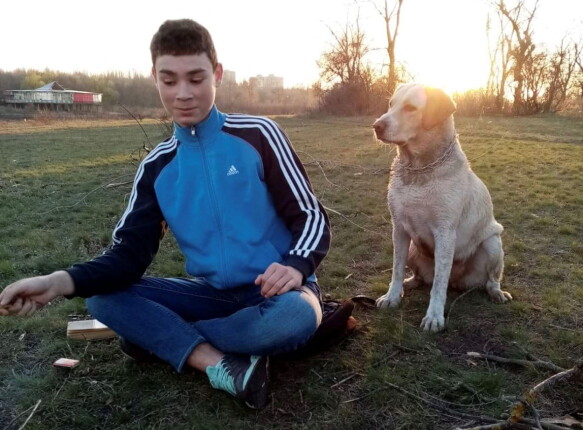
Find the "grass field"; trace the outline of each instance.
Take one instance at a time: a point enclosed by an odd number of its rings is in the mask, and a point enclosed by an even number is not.
[[[67,320],[88,315],[82,299],[56,301],[30,319],[0,318],[0,429],[19,429],[25,422],[28,429],[213,429],[217,428],[370,429],[445,429],[472,424],[471,416],[486,415],[497,418],[528,388],[552,375],[553,371],[471,358],[465,353],[475,351],[515,359],[526,358],[521,348],[567,369],[583,356],[583,120],[556,116],[514,118],[457,119],[458,133],[474,170],[490,188],[497,220],[504,225],[505,271],[503,286],[515,299],[507,305],[492,304],[484,291],[449,292],[446,308],[447,328],[440,334],[426,334],[418,328],[429,302],[429,289],[408,290],[399,309],[385,312],[362,308],[356,309],[357,331],[338,346],[306,360],[273,362],[272,403],[265,411],[250,411],[223,393],[211,389],[204,375],[196,373],[176,374],[168,365],[138,365],[121,356],[116,340],[70,341],[65,336]],[[43,274],[95,256],[108,245],[112,229],[123,210],[144,145],[155,145],[167,131],[155,121],[143,123],[145,133],[133,122],[31,122],[0,124],[0,288],[24,276]],[[372,118],[322,118],[278,117],[308,170],[317,195],[330,211],[334,246],[318,272],[323,291],[337,300],[361,294],[376,298],[387,290],[391,265],[390,217],[385,202],[390,162],[395,153],[392,147],[376,143],[371,132]],[[567,380],[544,391],[535,404],[542,417],[583,416],[582,384]],[[161,276],[184,276],[183,260],[171,237],[166,238],[149,274]],[[58,357],[80,358],[82,364],[70,371],[60,371],[50,365]]]

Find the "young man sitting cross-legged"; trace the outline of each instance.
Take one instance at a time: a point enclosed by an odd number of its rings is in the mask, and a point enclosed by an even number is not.
[[[314,194],[304,169],[286,136],[274,122],[266,118],[220,113],[214,104],[216,88],[221,82],[223,69],[217,58],[211,37],[205,28],[190,19],[164,22],[151,41],[152,72],[162,103],[174,121],[174,134],[150,152],[138,168],[128,206],[114,230],[112,245],[101,255],[94,259],[48,275],[20,280],[8,286],[0,295],[0,315],[29,315],[58,296],[85,297],[91,314],[119,334],[126,352],[144,351],[165,360],[180,372],[187,366],[206,372],[213,387],[229,392],[253,408],[263,408],[268,402],[268,355],[293,351],[306,342],[316,330],[322,318],[320,290],[313,273],[328,251],[330,236],[328,217]],[[166,226],[171,229],[186,259],[187,278],[142,277],[157,251]]]

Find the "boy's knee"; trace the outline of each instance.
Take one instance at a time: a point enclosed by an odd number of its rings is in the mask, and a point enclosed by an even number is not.
[[[99,320],[99,316],[101,316],[109,314],[113,312],[117,312],[120,310],[118,308],[124,303],[120,292],[113,292],[115,293],[97,295],[90,297],[86,299],[86,306],[91,314],[93,316]]]
[[[97,316],[107,305],[106,295],[98,295],[85,299],[86,306],[89,311],[93,316]]]
[[[291,294],[287,294],[280,297],[288,296],[283,299],[282,307],[285,308],[285,317],[281,315],[285,320],[284,327],[288,327],[286,335],[288,342],[299,345],[305,343],[312,335],[316,330],[321,320],[321,306],[313,294],[304,292],[294,292]]]

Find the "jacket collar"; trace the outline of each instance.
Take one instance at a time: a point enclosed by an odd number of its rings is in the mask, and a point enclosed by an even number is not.
[[[202,121],[196,125],[183,127],[175,123],[174,124],[174,134],[180,142],[184,142],[203,139],[220,131],[223,126],[225,119],[225,114],[218,111],[216,105],[213,106],[208,116]]]

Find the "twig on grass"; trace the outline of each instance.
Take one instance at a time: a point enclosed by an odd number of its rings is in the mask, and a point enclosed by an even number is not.
[[[150,139],[148,135],[140,122],[133,113],[122,104],[120,103],[119,105],[134,119],[141,129],[145,136],[148,143],[149,144],[151,145]],[[151,150],[151,147],[150,147],[145,144],[144,143],[143,148],[148,154]]]
[[[487,422],[488,423],[498,422],[498,420],[494,418],[486,416],[477,416],[455,410],[443,405],[443,401],[439,399],[435,402],[427,399],[409,391],[395,384],[387,382],[384,386],[373,390],[360,397],[343,401],[343,403],[349,403],[359,401],[372,395],[383,389],[392,388],[397,390],[427,405],[439,410],[443,413],[449,414],[453,416],[469,419],[473,421]]]
[[[517,401],[512,405],[508,419],[504,421],[498,421],[486,426],[466,428],[458,430],[501,430],[516,426],[522,422],[526,422],[530,425],[534,424],[540,429],[557,429],[557,427],[549,427],[547,423],[541,422],[537,412],[533,405],[539,392],[559,381],[582,375],[583,373],[583,361],[576,364],[573,368],[557,373],[536,385],[530,389]],[[527,409],[533,413],[535,420],[524,419],[524,414]]]
[[[497,422],[476,427],[468,427],[462,428],[458,427],[454,430],[502,430],[506,429],[511,425],[513,425],[515,429],[520,429],[531,430],[532,427],[529,425],[525,425],[517,423],[508,425],[506,421],[497,421]]]
[[[573,329],[566,327],[559,326],[554,324],[549,324],[549,326],[562,330],[573,332],[578,332],[578,330],[577,329]]]
[[[83,195],[83,197],[71,205],[57,206],[48,210],[44,212],[40,212],[39,215],[45,215],[54,211],[61,209],[69,209],[74,207],[78,205],[84,201],[88,196],[101,189],[109,188],[114,183],[110,181],[109,183],[101,185],[95,188]],[[111,179],[114,181],[128,176],[132,176],[135,174],[127,174]],[[121,185],[120,183],[115,185]],[[132,181],[127,183],[132,183]]]
[[[474,288],[469,289],[464,292],[454,299],[451,304],[449,308],[448,313],[446,319],[446,325],[449,320],[452,310],[456,302],[466,295],[478,289],[478,287],[474,287]]]
[[[22,430],[28,423],[38,408],[41,403],[41,399],[39,399],[34,407],[32,411],[28,417],[22,425],[23,426],[20,426],[18,430]]]
[[[555,371],[564,371],[565,369],[558,366],[550,362],[545,361],[538,359],[530,360],[516,359],[512,359],[489,354],[485,354],[471,351],[466,353],[467,356],[480,359],[508,364],[512,364],[519,365],[525,367],[536,368],[540,368]]]
[[[6,425],[6,429],[8,429],[22,416],[35,407],[33,406],[31,406],[18,414]]]
[[[341,187],[329,180],[323,167],[321,162],[314,157],[310,154],[304,151],[297,151],[298,154],[304,154],[312,159],[314,163],[318,166],[321,171],[323,175],[325,180],[331,185],[335,187]]]
[[[120,186],[126,185],[131,184],[135,181],[132,180],[132,181],[121,182],[117,183],[111,183],[106,185],[105,188],[111,188],[119,186]]]
[[[70,376],[70,374],[69,374],[58,389],[54,396],[53,397],[52,401],[54,402],[58,396],[60,392],[67,382]]]
[[[387,237],[387,234],[384,234],[380,232],[368,229],[356,223],[351,220],[345,215],[331,208],[324,206],[323,206],[327,211],[331,212],[340,216],[350,223],[364,231],[366,231],[372,233],[381,237]]]
[[[540,415],[538,412],[538,410],[531,404],[527,404],[527,406],[530,412],[533,416],[538,430],[543,430],[542,425],[541,427]]]
[[[360,376],[360,374],[358,373],[354,373],[344,378],[340,381],[332,385],[330,388],[334,388],[348,381],[356,376]]]
[[[540,426],[545,430],[565,430],[565,427],[558,425],[541,421]],[[530,425],[537,425],[536,421],[532,419],[522,417],[520,421]]]
[[[386,387],[381,387],[371,391],[360,397],[347,400],[341,402],[345,404],[354,402],[359,401],[372,395],[385,388]]]
[[[427,399],[409,391],[397,385],[390,383],[386,383],[384,384],[403,393],[419,401],[449,414],[460,417],[475,420],[473,421],[489,422],[490,423],[498,421],[492,417],[486,416],[478,416],[458,411],[441,404],[443,401],[439,400],[436,402]]]
[[[322,380],[324,380],[324,378],[317,372],[313,369],[311,369],[309,370]]]

